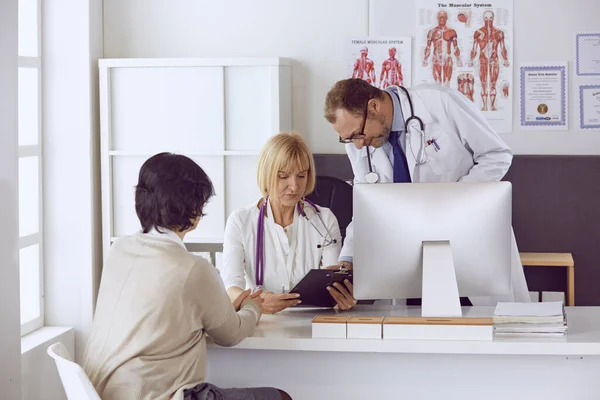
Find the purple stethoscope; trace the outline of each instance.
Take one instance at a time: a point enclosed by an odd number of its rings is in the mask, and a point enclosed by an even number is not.
[[[261,205],[258,218],[258,226],[256,246],[256,254],[255,258],[256,262],[256,271],[255,275],[257,287],[262,287],[264,280],[264,222],[266,214],[266,205],[268,201],[268,196],[266,196],[265,200]],[[325,234],[322,233],[313,222],[309,219],[300,202],[297,203],[297,209],[300,215],[306,219],[324,240],[323,245],[319,244],[318,243],[317,248],[326,247],[337,242],[327,227],[316,204],[306,198],[302,200],[309,205],[315,210],[321,223],[325,229]]]

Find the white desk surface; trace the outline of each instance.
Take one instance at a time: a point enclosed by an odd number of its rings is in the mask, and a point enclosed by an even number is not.
[[[338,352],[404,353],[409,354],[458,354],[541,355],[593,356],[600,355],[600,307],[566,307],[568,331],[564,338],[537,338],[497,337],[490,341],[401,340],[361,339],[313,339],[311,319],[318,314],[336,315],[336,311],[329,309],[294,309],[274,315],[263,315],[253,336],[246,339],[232,349]],[[351,311],[342,315],[375,316],[420,316],[420,307],[390,306],[372,306],[360,305]],[[463,307],[463,315],[470,317],[492,316],[494,307]],[[213,343],[209,341],[209,347],[218,347]]]

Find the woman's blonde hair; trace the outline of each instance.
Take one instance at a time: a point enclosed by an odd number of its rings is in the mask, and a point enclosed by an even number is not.
[[[280,133],[271,137],[263,147],[259,156],[257,174],[257,182],[260,190],[263,196],[270,194],[275,187],[277,176],[279,171],[290,172],[296,167],[301,171],[307,170],[307,184],[305,190],[304,196],[309,194],[314,190],[316,178],[315,175],[315,169],[313,157],[306,143],[300,134],[294,132],[290,133]]]

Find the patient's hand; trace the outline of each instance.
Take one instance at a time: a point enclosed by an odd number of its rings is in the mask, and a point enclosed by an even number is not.
[[[353,285],[347,278],[344,282],[345,286],[337,282],[334,283],[333,286],[328,286],[327,289],[333,298],[336,302],[339,309],[342,310],[349,310],[353,308],[357,304],[357,300],[353,296]]]
[[[260,295],[263,300],[262,307],[263,313],[268,314],[274,314],[285,309],[296,305],[301,303],[301,300],[299,298],[299,294],[295,293],[290,293],[276,294],[272,292],[264,292]]]
[[[240,310],[243,302],[247,299],[249,299],[256,303],[262,309],[261,305],[262,301],[260,295],[262,294],[262,290],[258,290],[253,293],[251,289],[248,289],[242,292],[241,292],[239,296],[232,302],[234,308],[236,312]]]

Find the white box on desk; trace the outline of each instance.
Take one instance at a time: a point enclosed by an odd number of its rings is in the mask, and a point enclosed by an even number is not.
[[[412,340],[493,340],[493,323],[491,318],[432,318],[410,317],[387,317],[383,324],[383,340],[393,340],[397,339]]]
[[[347,322],[350,317],[342,316],[336,316],[316,315],[312,321],[312,338],[333,338],[346,339],[347,333]]]
[[[347,339],[382,339],[382,324],[384,320],[384,317],[361,317],[355,316],[349,318],[347,325]]]

